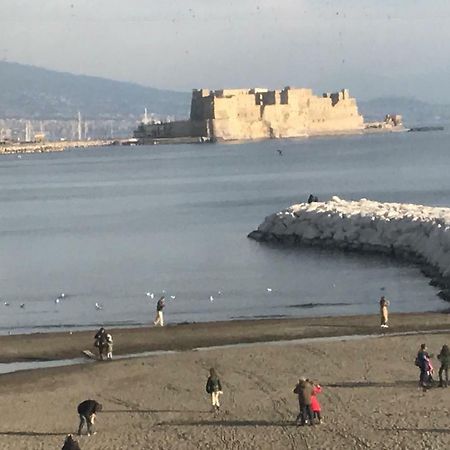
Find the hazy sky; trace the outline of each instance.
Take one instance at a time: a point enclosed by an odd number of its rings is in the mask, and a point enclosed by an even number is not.
[[[434,102],[439,100],[441,91],[449,100],[450,60],[450,1],[444,0],[158,0],[1,0],[0,58],[59,70],[137,82],[149,86],[190,91],[192,87],[310,86],[321,92],[347,87],[358,96],[368,98],[383,95],[411,95],[423,99],[430,96]]]

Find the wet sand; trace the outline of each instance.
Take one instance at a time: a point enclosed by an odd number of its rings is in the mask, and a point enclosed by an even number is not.
[[[278,340],[292,340],[310,337],[380,334],[379,317],[375,315],[361,315],[359,316],[323,317],[309,318],[248,320],[184,324],[161,327],[148,327],[108,329],[114,337],[114,355],[160,350],[187,350],[199,347]],[[22,361],[66,359],[80,357],[81,350],[88,349],[94,352],[93,341],[94,331],[81,331],[79,332],[40,333],[24,335],[0,336],[0,363]],[[424,330],[450,329],[450,315],[443,313],[412,313],[408,314],[390,314],[390,321],[392,328],[386,329],[384,333]]]
[[[1,376],[0,390],[1,400],[0,449],[60,449],[66,433],[77,431],[76,405],[86,398],[94,398],[104,404],[104,411],[98,416],[97,435],[80,439],[81,448],[102,450],[166,448],[189,449],[206,448],[353,449],[366,448],[389,449],[449,449],[448,405],[450,390],[435,388],[425,392],[417,389],[418,370],[413,363],[419,343],[426,342],[433,353],[450,340],[450,331],[438,334],[395,337],[389,335],[376,339],[299,343],[195,351],[61,368],[22,372]],[[153,329],[122,330],[114,332],[118,349],[121,333],[126,337],[122,350],[137,349],[139,339],[148,339],[148,345],[188,348],[200,341],[205,345],[227,343],[244,335],[255,341],[318,335],[342,335],[379,333],[377,316],[350,318],[327,318],[190,325]],[[320,397],[325,423],[316,427],[298,428],[293,425],[297,410],[297,400],[292,391],[299,376],[307,376],[322,384],[325,390]],[[390,333],[402,330],[450,329],[449,315],[428,314],[424,315],[392,315]],[[75,333],[71,335],[29,336],[25,339],[41,339],[31,346],[44,358],[54,341],[66,357],[75,346],[81,347],[92,339],[92,333]],[[223,381],[222,411],[217,418],[210,411],[209,400],[204,389],[208,368],[215,366]],[[10,348],[18,345],[19,337],[9,336],[0,338],[2,353],[14,354]],[[62,348],[64,342],[71,343],[65,354]],[[31,347],[25,354],[32,355]]]

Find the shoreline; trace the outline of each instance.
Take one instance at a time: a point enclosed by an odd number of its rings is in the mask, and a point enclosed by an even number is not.
[[[240,344],[247,344],[270,341],[285,341],[309,338],[367,335],[379,334],[389,336],[389,332],[421,332],[450,329],[450,315],[444,312],[440,313],[391,313],[390,318],[391,328],[381,331],[379,325],[379,315],[332,316],[308,318],[258,319],[180,324],[169,325],[164,327],[114,328],[107,329],[114,337],[114,352],[115,356],[154,351],[186,351],[198,348]],[[80,357],[82,350],[88,349],[95,352],[93,344],[95,331],[84,331],[41,333],[22,335],[0,336],[0,344],[2,348],[0,363],[64,360]]]
[[[103,411],[97,416],[95,436],[76,437],[82,449],[155,448],[182,448],[187,450],[200,448],[299,449],[425,448],[435,450],[450,447],[447,415],[448,391],[434,386],[426,392],[417,389],[419,373],[413,362],[419,345],[424,341],[435,355],[450,336],[449,314],[392,314],[390,333],[380,333],[378,315],[311,320],[299,319],[286,326],[287,321],[248,321],[243,328],[241,323],[211,323],[209,329],[199,330],[204,344],[211,345],[210,335],[215,339],[237,338],[236,334],[258,337],[273,332],[273,328],[289,333],[345,335],[351,327],[353,332],[377,330],[378,335],[295,341],[281,341],[266,345],[257,343],[240,346],[217,347],[151,355],[141,355],[131,359],[116,359],[110,362],[26,370],[1,375],[0,393],[2,400],[0,411],[4,419],[0,428],[0,447],[10,450],[60,448],[67,434],[76,432],[78,424],[77,405],[88,397],[103,403]],[[295,420],[298,413],[298,398],[291,392],[299,378],[305,376],[320,384],[324,390],[319,397],[324,419],[323,423],[314,427],[296,427]],[[211,413],[211,400],[204,390],[210,367],[216,368],[223,386],[220,413]],[[183,327],[173,326],[166,329],[140,330],[140,336],[160,340],[181,330],[184,345],[187,337]],[[400,328],[414,328],[414,335],[399,335]],[[434,332],[426,328],[446,327],[446,331]],[[50,349],[55,348],[51,340],[46,343]],[[45,347],[40,340],[35,348]],[[42,408],[47,405],[49,410],[42,414]],[[85,341],[78,335],[77,343]]]

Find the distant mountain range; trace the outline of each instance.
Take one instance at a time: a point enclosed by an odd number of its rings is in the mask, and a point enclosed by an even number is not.
[[[0,118],[53,119],[73,119],[80,110],[84,118],[97,119],[133,120],[142,116],[145,107],[151,112],[161,117],[170,115],[179,118],[188,117],[191,93],[157,89],[127,82],[122,82],[96,77],[64,73],[16,63],[0,62]],[[415,125],[419,124],[430,125],[445,123],[450,123],[450,105],[437,105],[405,97],[384,97],[366,101],[358,100],[359,109],[367,121],[382,120],[387,113],[403,114],[405,125]]]
[[[0,62],[0,118],[57,119],[74,118],[79,110],[85,118],[98,119],[122,119],[142,116],[146,106],[149,113],[155,113],[161,116],[169,115],[179,117],[186,117],[189,113],[190,93],[156,89],[126,82],[120,82],[102,78],[58,72],[21,64],[5,62]]]

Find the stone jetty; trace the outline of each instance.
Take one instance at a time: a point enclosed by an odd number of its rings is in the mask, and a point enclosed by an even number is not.
[[[296,204],[267,217],[257,229],[247,236],[261,242],[272,242],[290,245],[303,245],[336,248],[348,251],[379,253],[390,255],[419,264],[424,274],[432,278],[431,284],[441,288],[439,295],[446,300],[450,300],[450,208],[424,206],[416,204],[384,203],[362,199],[358,201],[347,201],[335,196],[329,201]]]
[[[110,146],[116,141],[111,140],[90,140],[88,141],[67,141],[45,142],[37,142],[15,143],[0,144],[0,154],[36,153],[59,152],[69,149],[95,147]]]

